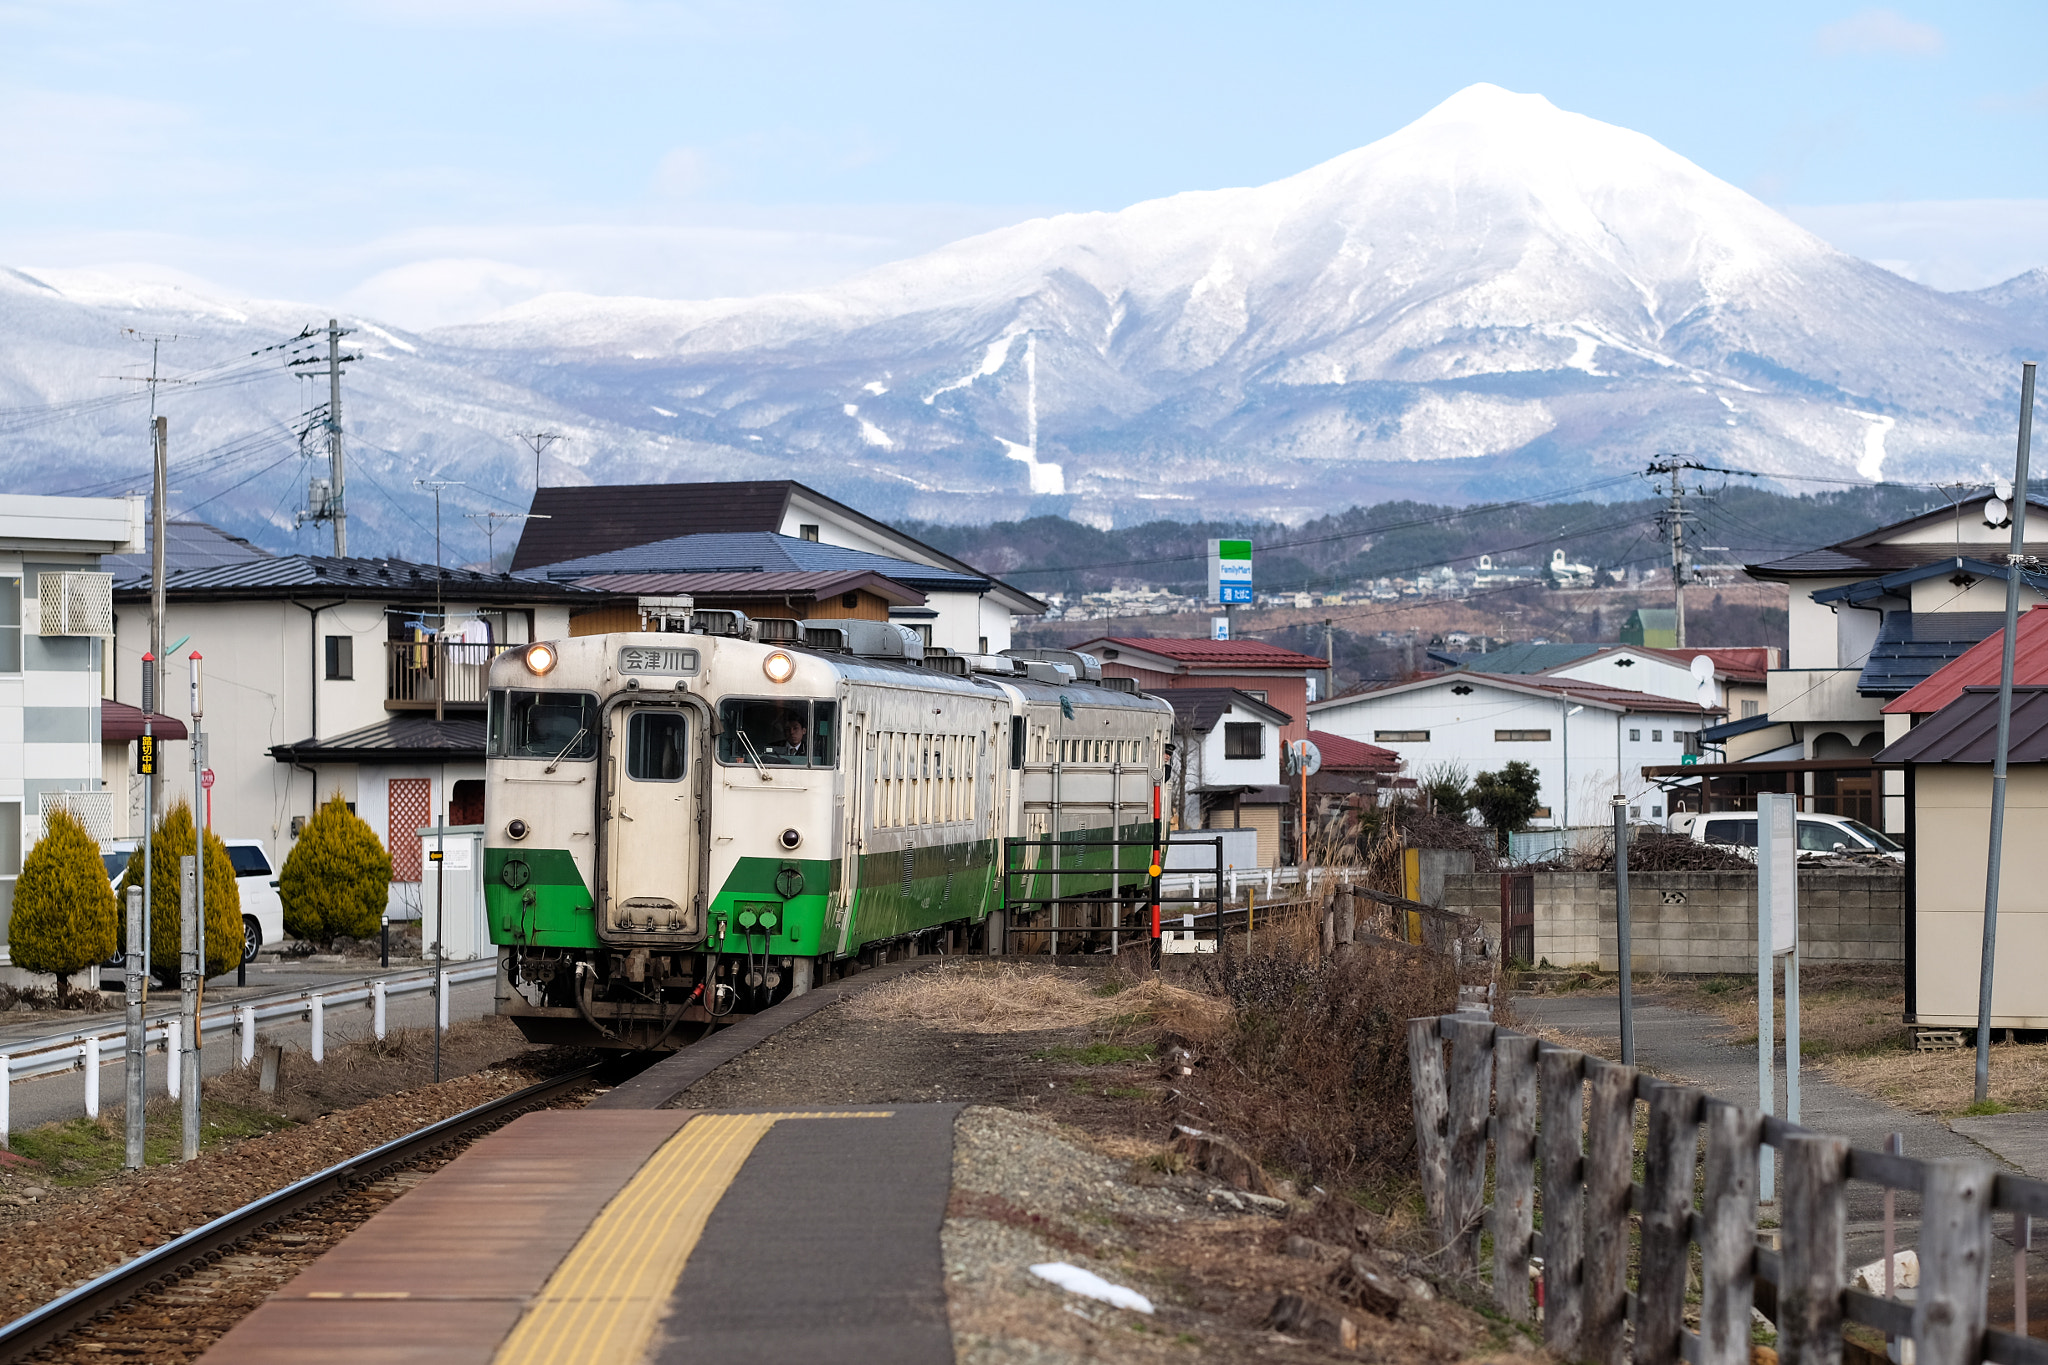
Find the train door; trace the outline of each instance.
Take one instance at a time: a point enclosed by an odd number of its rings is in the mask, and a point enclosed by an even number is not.
[[[841,832],[841,876],[829,909],[829,919],[820,945],[842,956],[848,951],[853,920],[857,910],[867,841],[865,836],[874,786],[874,737],[867,710],[854,710],[849,699],[852,722],[841,746],[841,771],[845,787]]]
[[[695,938],[702,936],[702,904],[698,894],[702,865],[699,787],[703,764],[701,728],[695,713],[676,707],[632,706],[615,713],[608,776],[610,790],[601,932],[606,937],[650,933]]]

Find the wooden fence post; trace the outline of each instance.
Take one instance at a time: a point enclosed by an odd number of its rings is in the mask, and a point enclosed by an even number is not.
[[[1584,1162],[1582,1153],[1584,1053],[1543,1045],[1539,1050],[1544,1231],[1544,1344],[1552,1353],[1566,1359],[1578,1359],[1582,1316],[1583,1180]]]
[[[1917,1365],[1976,1365],[1986,1324],[1993,1169],[1982,1162],[1937,1160],[1926,1162],[1918,1252],[1921,1277],[1912,1314]]]
[[[1630,1251],[1629,1197],[1633,1171],[1634,1068],[1590,1057],[1585,1062],[1589,1093],[1584,1188],[1583,1225],[1584,1267],[1580,1358],[1595,1365],[1622,1365],[1626,1355],[1626,1280]]]
[[[1696,1089],[1660,1084],[1652,1092],[1646,1141],[1642,1230],[1634,1352],[1635,1365],[1678,1365],[1681,1355],[1688,1268],[1689,1224],[1693,1201],[1702,1097]]]
[[[1448,1091],[1449,1109],[1449,1166],[1446,1193],[1448,1264],[1460,1272],[1476,1269],[1483,1222],[1487,1132],[1493,1074],[1495,1025],[1486,1021],[1456,1019],[1451,1022],[1452,1046]]]
[[[1492,1211],[1494,1299],[1497,1305],[1512,1321],[1530,1321],[1528,1262],[1533,1229],[1535,1140],[1537,1093],[1537,1039],[1501,1030],[1495,1037],[1495,1184]]]
[[[1719,1101],[1706,1103],[1707,1146],[1704,1195],[1701,1213],[1702,1295],[1699,1365],[1747,1365],[1751,1358],[1750,1330],[1754,1291],[1755,1231],[1758,1208],[1758,1159],[1762,1124],[1756,1113]]]
[[[1446,1203],[1449,1151],[1447,1128],[1448,1106],[1444,1060],[1436,1017],[1411,1019],[1407,1026],[1419,1161],[1428,1216],[1440,1240],[1447,1243],[1451,1237]]]
[[[1849,1144],[1840,1137],[1809,1133],[1787,1134],[1781,1155],[1781,1266],[1778,1294],[1779,1357],[1789,1365],[1838,1365],[1842,1358],[1845,1272],[1845,1215],[1844,1194]]]

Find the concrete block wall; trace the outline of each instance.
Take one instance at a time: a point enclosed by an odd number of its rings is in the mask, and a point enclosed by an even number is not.
[[[1708,974],[1753,973],[1756,968],[1756,876],[1741,871],[1634,873],[1630,876],[1633,965],[1636,971]],[[1904,878],[1832,869],[1809,869],[1800,873],[1800,946],[1804,962],[1903,962]],[[1535,957],[1556,967],[1598,961],[1604,971],[1618,967],[1614,879],[1611,873],[1535,872]],[[1497,873],[1446,878],[1444,908],[1479,917],[1494,949],[1498,950],[1500,883]]]

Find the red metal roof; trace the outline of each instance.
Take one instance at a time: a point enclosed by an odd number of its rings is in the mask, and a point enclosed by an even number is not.
[[[143,735],[144,713],[137,707],[103,698],[101,702],[101,743],[127,743]],[[167,740],[184,740],[189,737],[184,722],[174,717],[159,714],[151,717],[154,737]]]
[[[1321,753],[1323,770],[1369,770],[1396,771],[1403,761],[1397,751],[1328,732],[1311,730],[1308,737]]]
[[[1103,657],[1104,647],[1146,652],[1192,666],[1205,667],[1251,667],[1322,670],[1329,666],[1324,658],[1253,640],[1220,641],[1207,639],[1174,637],[1102,637],[1071,647]]]
[[[1706,655],[1714,661],[1719,674],[1733,680],[1764,683],[1766,672],[1772,667],[1770,647],[1674,648],[1643,647],[1646,652],[1666,657],[1688,668],[1696,655]]]
[[[1968,687],[1997,686],[2002,662],[2003,628],[1982,640],[1898,698],[1881,708],[1886,713],[1926,714],[1936,712],[1962,696]],[[2040,605],[2021,614],[2017,636],[2014,676],[2015,685],[2048,685],[2048,616]]]

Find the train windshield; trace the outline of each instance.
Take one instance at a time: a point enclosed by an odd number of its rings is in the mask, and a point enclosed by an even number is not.
[[[499,758],[586,761],[596,758],[598,742],[598,699],[594,694],[577,692],[551,692],[492,690],[489,705],[489,755]]]
[[[832,701],[727,698],[719,705],[718,757],[721,764],[736,765],[832,767],[836,761],[836,703]]]

